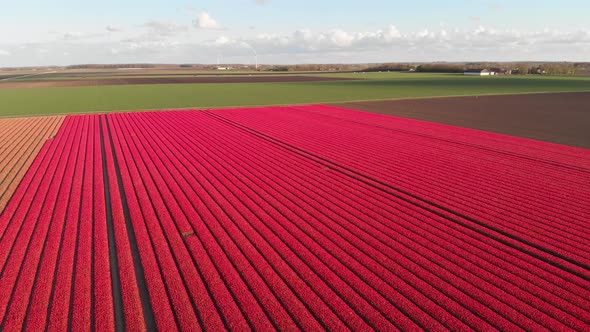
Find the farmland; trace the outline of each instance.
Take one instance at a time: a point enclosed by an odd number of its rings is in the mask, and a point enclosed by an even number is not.
[[[121,73],[106,71],[7,77],[0,87],[0,240],[0,330],[263,330],[587,330],[590,326],[590,209],[590,142],[588,136],[589,78],[536,76],[475,78],[444,74],[337,73],[209,75],[205,73],[155,72]]]
[[[421,329],[586,330],[590,327],[590,226],[590,150],[440,124],[319,105],[124,113],[66,116],[54,137],[44,143],[0,218],[0,295],[0,330],[28,329],[33,330],[145,330],[299,329],[312,330],[417,330]],[[367,84],[362,81],[311,84]],[[454,89],[441,82],[439,89]],[[387,79],[382,86],[396,86]]]
[[[54,1],[7,1],[0,28],[0,332],[307,331],[311,332],[532,331],[590,331],[590,61],[590,3],[577,0],[535,5],[521,1],[428,1],[380,1],[281,1],[257,0],[225,1]]]
[[[524,93],[543,92],[590,91],[590,77],[561,77],[539,76],[478,78],[447,74],[391,73],[370,73],[364,74],[340,73],[336,74],[307,75],[338,79],[354,79],[316,82],[268,83],[256,83],[253,77],[253,83],[241,83],[151,84],[134,84],[131,78],[127,76],[127,85],[102,85],[100,80],[94,79],[95,86],[29,88],[1,88],[3,84],[10,86],[15,83],[46,84],[52,81],[37,77],[33,80],[12,80],[0,82],[0,116],[17,116],[109,112],[125,110],[133,110],[223,107],[323,103],[422,97]],[[68,80],[58,80],[59,84],[69,84]]]
[[[590,92],[578,92],[576,93],[557,93],[490,96],[480,96],[391,100],[338,103],[333,104],[334,106],[428,121],[522,137],[590,149],[590,107]]]
[[[64,118],[59,116],[52,117],[25,118],[13,119],[0,119],[0,212],[2,211],[39,151],[47,139],[51,138],[60,126]]]

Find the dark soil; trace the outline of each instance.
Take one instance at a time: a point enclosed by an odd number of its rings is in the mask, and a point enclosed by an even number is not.
[[[7,80],[15,77],[24,76],[22,75],[0,75],[0,80]]]
[[[160,77],[148,78],[144,77],[130,78],[87,79],[82,80],[26,81],[10,81],[0,82],[0,89],[5,88],[30,88],[53,87],[95,86],[112,85],[175,84],[206,83],[277,83],[300,82],[334,81],[345,80],[354,80],[350,78],[340,78],[312,76],[301,76],[289,75],[277,76],[230,76],[184,77]]]
[[[559,93],[489,96],[458,97],[361,102],[341,103],[334,106],[447,124],[551,142],[561,144],[590,149],[590,91],[579,93]]]
[[[273,72],[269,71],[245,73],[244,72],[222,71],[214,73],[210,72],[192,72],[188,69],[186,73],[177,72],[179,71],[175,69],[174,73],[170,73],[165,70],[159,73],[155,70],[148,70],[146,71],[136,71],[132,72],[128,71],[104,72],[66,72],[48,73],[41,76],[45,78],[94,78],[119,76],[126,77],[139,77],[162,76],[196,77],[209,76],[280,76],[291,75],[295,76],[300,75],[319,75],[339,73],[352,73],[355,71],[336,71],[308,72],[304,71],[294,72]],[[18,77],[22,75],[14,75]]]

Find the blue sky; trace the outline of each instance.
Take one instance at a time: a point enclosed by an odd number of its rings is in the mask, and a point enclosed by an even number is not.
[[[72,0],[46,1],[21,0],[15,1],[0,0],[3,15],[0,21],[0,66],[14,66],[82,63],[145,62],[238,62],[251,62],[248,47],[257,49],[264,63],[425,61],[528,60],[561,60],[590,61],[590,2],[578,0],[548,1],[465,0],[435,1],[420,0],[406,1],[367,0],[363,1],[253,0],[182,1],[128,0],[76,1]]]

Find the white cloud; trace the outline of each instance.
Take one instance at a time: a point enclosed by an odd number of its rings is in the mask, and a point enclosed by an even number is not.
[[[367,32],[350,32],[339,29],[335,29],[323,32],[316,32],[306,29],[297,30],[291,34],[282,34],[262,33],[252,38],[246,40],[224,36],[222,40],[224,46],[241,45],[244,41],[256,47],[269,52],[286,52],[291,53],[316,52],[346,50],[370,50],[404,42],[403,35],[395,26],[392,25],[382,30]],[[219,38],[215,44],[219,45]]]
[[[62,37],[65,40],[74,40],[82,38],[83,34],[79,32],[67,32],[63,34]]]
[[[458,61],[514,61],[525,60],[538,61],[555,60],[586,61],[590,43],[590,30],[586,29],[564,31],[548,29],[536,31],[526,31],[511,29],[501,29],[480,25],[470,29],[459,29],[447,26],[409,31],[403,31],[392,25],[367,31],[354,31],[338,29],[319,31],[308,29],[296,30],[290,33],[258,33],[254,31],[223,30],[221,37],[190,29],[185,25],[164,21],[150,21],[143,25],[130,28],[121,33],[110,34],[101,27],[105,38],[97,37],[92,32],[56,34],[57,39],[32,43],[8,43],[0,41],[0,56],[4,55],[3,64],[8,66],[85,63],[164,62],[215,63],[220,53],[226,62],[248,63],[253,61],[250,46],[256,50],[262,63],[286,63],[383,62]]]
[[[401,34],[397,27],[393,25],[390,25],[390,26],[386,28],[384,32],[382,32],[385,40],[387,41],[391,41],[398,38],[401,38],[402,35]]]
[[[112,32],[119,32],[123,30],[119,27],[114,25],[108,25],[105,29],[107,30],[105,31]]]
[[[352,35],[344,31],[340,30],[332,30],[332,31],[325,35],[323,36],[329,38],[330,42],[337,47],[343,47],[341,48],[350,47],[355,39],[356,38]]]
[[[106,35],[108,33],[102,32],[91,32],[69,31],[64,33],[54,32],[50,34],[57,35],[62,40],[70,43],[73,42],[88,42],[93,40],[97,40]]]
[[[255,0],[256,4],[259,5],[264,5],[270,2],[270,0]]]
[[[195,26],[200,29],[221,29],[221,26],[213,17],[212,18],[208,12],[203,11],[198,14],[196,19],[194,22]]]
[[[233,40],[225,36],[220,36],[212,43],[217,46],[223,46],[231,44],[235,43],[234,42]]]
[[[150,20],[145,23],[141,26],[148,28],[152,34],[159,36],[172,36],[182,32],[186,32],[189,28],[185,25],[180,25],[173,22],[168,21],[156,20]]]
[[[512,30],[498,30],[479,26],[472,30],[465,30],[442,28],[438,31],[425,29],[414,32],[402,33],[395,26],[391,25],[384,29],[365,32],[350,32],[342,30],[332,30],[324,32],[313,32],[309,30],[298,30],[291,34],[260,34],[253,38],[246,40],[248,43],[271,52],[277,52],[286,51],[290,52],[351,51],[361,51],[382,50],[394,47],[400,48],[413,46],[428,49],[436,49],[442,47],[455,49],[459,53],[466,50],[496,49],[500,47],[511,48],[517,53],[520,45],[538,46],[552,44],[585,44],[590,43],[590,30],[582,30],[565,32],[548,29],[536,32],[523,32]],[[225,45],[232,44],[226,40]]]

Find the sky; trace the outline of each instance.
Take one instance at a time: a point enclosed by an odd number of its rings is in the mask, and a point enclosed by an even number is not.
[[[590,1],[576,0],[451,0],[439,1],[417,0],[410,1],[380,0],[349,1],[305,0],[110,0],[92,1],[70,0],[0,0],[0,67],[62,65],[93,63],[237,63],[254,64],[257,54],[259,63],[278,64],[317,63],[363,63],[449,61],[590,61]]]

